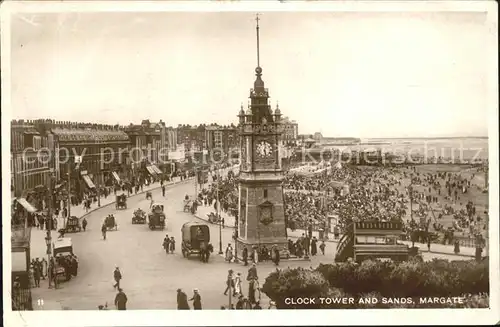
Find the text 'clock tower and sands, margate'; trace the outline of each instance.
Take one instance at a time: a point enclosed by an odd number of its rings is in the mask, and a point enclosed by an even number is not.
[[[240,154],[241,162],[239,180],[239,208],[236,245],[237,253],[239,258],[245,246],[251,254],[253,247],[265,246],[269,249],[276,245],[284,256],[288,252],[282,181],[284,177],[280,155],[280,141],[283,131],[281,121],[281,113],[277,105],[274,114],[268,102],[269,98],[269,91],[264,86],[260,64],[259,41],[259,19],[258,14],[256,18],[257,56],[256,79],[254,83],[254,88],[250,90],[250,105],[246,113],[242,105],[239,114]]]

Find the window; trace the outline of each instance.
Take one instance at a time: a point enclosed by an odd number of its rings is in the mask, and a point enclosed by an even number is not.
[[[397,244],[397,237],[395,236],[375,236],[369,235],[371,236],[357,236],[356,239],[356,244],[371,244],[376,245],[374,244],[381,245],[393,245]]]
[[[268,196],[268,190],[266,189],[263,190],[264,198],[267,198]]]

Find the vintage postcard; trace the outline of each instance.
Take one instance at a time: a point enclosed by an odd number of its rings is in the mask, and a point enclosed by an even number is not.
[[[231,325],[374,324],[492,324],[500,322],[498,172],[498,4],[489,1],[401,2],[255,1],[111,2],[85,1],[8,1],[1,6],[2,148],[4,318],[9,326]]]

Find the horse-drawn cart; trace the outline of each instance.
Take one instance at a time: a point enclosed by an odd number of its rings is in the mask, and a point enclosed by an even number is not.
[[[126,194],[116,195],[116,203],[115,205],[116,209],[126,209],[127,207],[127,198]]]

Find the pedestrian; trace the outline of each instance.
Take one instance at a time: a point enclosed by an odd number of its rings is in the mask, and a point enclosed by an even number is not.
[[[249,294],[248,298],[250,303],[254,305],[257,301],[256,292],[258,292],[258,298],[260,301],[261,296],[259,283],[257,279],[252,279],[249,283],[249,290],[248,294]]]
[[[170,239],[169,248],[171,253],[173,254],[175,250],[175,240],[173,236]]]
[[[234,270],[230,269],[228,270],[228,274],[226,282],[226,288],[223,294],[226,295],[227,295],[228,291],[230,292],[233,287],[234,289],[234,282],[233,271]]]
[[[247,276],[247,281],[252,281],[250,280],[258,279],[256,264],[254,263],[253,263],[251,268],[249,268]]]
[[[162,185],[162,194],[164,198],[165,196],[166,190],[165,185]]]
[[[169,255],[170,240],[168,236],[168,234],[164,239],[163,243],[163,247],[167,255],[168,253]]]
[[[193,309],[196,310],[202,310],[201,297],[199,293],[199,290],[195,288],[193,291],[194,292],[193,297],[189,300],[192,301],[193,301]]]
[[[84,217],[82,221],[82,227],[84,231],[86,231],[87,223],[87,221],[85,217]]]
[[[314,236],[311,241],[311,255],[314,256],[317,254],[317,243],[318,241],[316,237]]]
[[[454,253],[458,255],[460,252],[460,244],[458,239],[455,239],[454,246]]]
[[[45,280],[47,278],[48,274],[48,265],[46,260],[44,259],[46,258],[42,258],[41,265],[41,269],[42,279]]]
[[[105,222],[102,225],[101,230],[103,238],[103,240],[106,240],[106,236],[107,228]]]
[[[276,245],[273,250],[274,252],[274,262],[276,266],[278,266],[280,261],[280,252],[278,247]]]
[[[258,263],[259,261],[259,256],[258,252],[257,247],[253,247],[251,257],[252,261],[254,265]]]
[[[120,271],[118,266],[116,266],[114,272],[114,279],[116,283],[112,286],[116,289],[117,287],[119,290],[120,286],[120,281],[122,278],[122,276],[121,271]]]
[[[41,273],[40,268],[38,264],[35,264],[33,268],[33,275],[35,287],[40,287],[40,283]]]
[[[126,294],[124,293],[122,288],[118,288],[118,292],[115,298],[115,305],[118,311],[119,310],[126,310],[126,304],[128,300]]]
[[[233,296],[240,295],[242,295],[241,280],[241,273],[238,272],[234,280],[234,283]]]
[[[188,301],[187,296],[181,289],[177,289],[177,309],[180,310],[190,310],[189,304]]]
[[[326,245],[324,241],[323,240],[319,247],[322,253],[322,255],[325,255],[325,251]]]
[[[230,263],[232,261],[233,257],[233,252],[232,245],[229,243],[226,249],[225,254],[225,260]]]
[[[223,217],[221,220],[222,227],[224,230],[225,226],[225,220]]]
[[[430,252],[431,246],[431,238],[428,234],[427,238],[427,242],[428,252]]]
[[[243,251],[242,252],[242,257],[244,264],[244,266],[248,266],[248,251],[247,247],[244,247]]]

